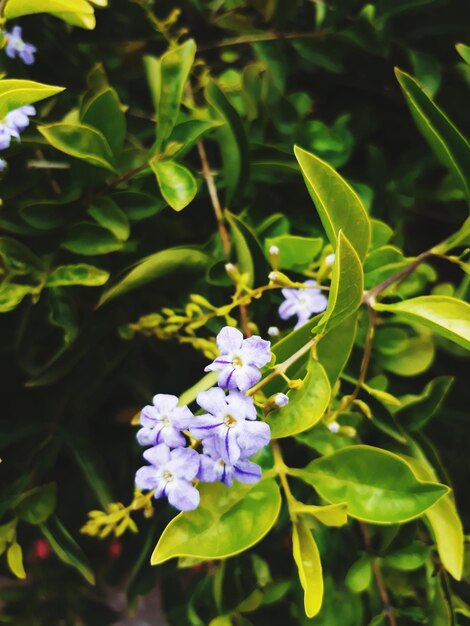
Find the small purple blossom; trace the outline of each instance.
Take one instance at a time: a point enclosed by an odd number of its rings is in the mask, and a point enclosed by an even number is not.
[[[181,511],[194,510],[200,503],[200,494],[191,481],[195,479],[198,473],[200,464],[200,455],[192,448],[178,448],[171,451],[165,444],[160,444],[145,451],[143,456],[151,465],[142,467],[137,471],[135,479],[136,486],[142,490],[155,490],[154,498],[167,497],[170,504]]]
[[[33,45],[24,41],[22,37],[22,28],[18,26],[14,26],[11,32],[4,31],[7,40],[5,48],[5,52],[8,57],[13,59],[13,58],[18,57],[27,65],[33,64],[35,60],[34,55],[38,49]]]
[[[223,482],[226,486],[230,487],[233,483],[234,478],[240,482],[252,484],[257,482],[261,479],[262,473],[261,468],[255,463],[245,458],[241,458],[234,464],[228,463],[223,457],[221,446],[221,441],[215,437],[204,440],[203,453],[200,457],[200,468],[197,478],[204,482]]]
[[[220,354],[210,365],[206,367],[204,371],[219,371],[218,385],[225,388],[245,391],[260,380],[261,376],[259,369],[271,361],[270,343],[258,336],[252,336],[245,339],[240,331],[232,327],[226,326],[219,333],[216,339]]]
[[[282,289],[282,293],[286,300],[279,306],[279,315],[281,319],[285,320],[297,314],[298,320],[294,328],[297,329],[308,321],[313,314],[319,313],[325,310],[328,302],[327,299],[318,288],[315,280],[308,280],[303,283],[307,287],[303,289],[287,288]]]
[[[36,115],[36,109],[30,105],[25,105],[8,113],[3,120],[0,121],[0,150],[6,149],[10,146],[12,137],[19,140],[20,136],[20,132],[29,125],[29,116]]]
[[[275,404],[279,407],[283,407],[287,405],[289,402],[289,398],[286,394],[282,393],[278,393],[274,395],[273,400]]]
[[[189,429],[193,436],[204,440],[211,437],[216,437],[220,442],[220,452],[224,460],[228,463],[235,464],[241,458],[248,458],[270,442],[270,429],[267,423],[256,421],[256,410],[252,399],[237,392],[226,395],[222,389],[215,387],[199,394],[196,401],[207,413],[195,417]]]
[[[149,405],[145,406],[141,412],[140,421],[142,427],[137,434],[137,439],[140,444],[144,446],[150,445],[154,446],[163,443],[172,448],[180,447],[186,445],[186,440],[184,436],[180,431],[187,429],[194,417],[187,406],[177,407],[178,399],[176,396],[167,394],[156,394],[153,399],[153,406]]]

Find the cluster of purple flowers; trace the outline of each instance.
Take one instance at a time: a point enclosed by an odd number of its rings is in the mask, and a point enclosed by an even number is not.
[[[18,57],[27,65],[33,64],[35,60],[34,56],[37,50],[37,48],[33,45],[24,41],[22,37],[22,28],[18,26],[14,26],[11,32],[4,31],[4,35],[6,39],[5,52],[8,57],[13,59],[13,58]]]
[[[312,280],[308,280],[304,282],[305,288],[301,289],[291,288],[286,288],[282,289],[282,293],[285,299],[279,308],[279,315],[281,319],[285,320],[295,315],[297,316],[297,322],[294,328],[295,330],[304,324],[310,319],[312,315],[322,312],[326,309],[328,300],[318,287],[316,281]]]
[[[260,369],[271,360],[270,343],[255,335],[244,340],[241,332],[231,327],[224,327],[218,335],[217,342],[220,354],[205,371],[219,371],[218,386],[198,394],[197,403],[204,413],[195,415],[185,406],[178,406],[178,397],[159,393],[153,399],[153,405],[144,407],[140,417],[141,428],[137,434],[137,441],[144,446],[153,446],[142,454],[151,465],[140,468],[136,474],[136,486],[143,490],[155,490],[155,498],[166,496],[170,504],[181,511],[194,510],[199,504],[199,493],[192,481],[214,482],[219,481],[230,487],[234,479],[246,483],[255,483],[261,479],[261,467],[248,459],[270,442],[270,428],[266,423],[256,420],[256,408],[252,398],[244,393],[261,379]],[[202,452],[187,446],[187,438],[184,431],[202,443]]]

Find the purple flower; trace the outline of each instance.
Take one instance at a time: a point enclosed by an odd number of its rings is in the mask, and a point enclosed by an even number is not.
[[[26,65],[30,65],[34,63],[34,55],[38,49],[34,45],[24,42],[22,38],[22,28],[18,26],[15,26],[10,33],[6,31],[4,33],[7,39],[5,50],[6,53],[9,58],[14,58],[18,56]]]
[[[270,427],[264,422],[256,421],[256,410],[252,399],[237,392],[226,395],[222,389],[215,387],[199,394],[197,398],[198,405],[208,413],[195,416],[189,429],[193,436],[205,440],[211,437],[217,437],[220,441],[220,452],[224,460],[228,463],[234,464],[241,458],[248,458],[270,442]]]
[[[303,289],[286,288],[282,289],[282,293],[286,300],[279,306],[279,315],[284,321],[296,314],[298,319],[297,323],[294,328],[297,329],[308,321],[313,314],[319,313],[325,310],[328,302],[327,299],[318,288],[315,280],[308,280],[303,283],[307,287]]]
[[[11,131],[4,122],[0,122],[0,150],[7,149],[11,143],[12,133]],[[16,136],[19,137],[19,133],[16,133]]]
[[[245,391],[261,379],[261,375],[259,369],[271,361],[270,342],[262,339],[258,336],[254,336],[244,339],[240,331],[232,327],[226,326],[218,333],[217,342],[220,354],[210,365],[206,367],[204,371],[219,371],[218,383],[220,387]]]
[[[200,468],[197,477],[200,480],[206,482],[222,482],[229,487],[232,485],[234,478],[240,482],[252,484],[258,482],[261,478],[262,474],[261,469],[257,464],[247,459],[241,458],[234,464],[229,463],[224,460],[221,448],[221,442],[218,438],[214,437],[204,441],[203,450],[204,454],[200,455]]]
[[[164,444],[160,444],[145,451],[143,456],[152,465],[143,467],[137,470],[135,480],[136,486],[142,490],[155,490],[154,498],[167,497],[170,504],[181,511],[194,510],[199,504],[200,496],[198,491],[191,482],[197,476],[199,469],[199,461],[200,455],[192,448],[179,448],[172,451]]]
[[[154,446],[163,443],[172,448],[180,447],[186,445],[186,441],[184,436],[180,431],[187,429],[193,419],[193,415],[187,406],[177,407],[178,399],[175,395],[161,394],[156,394],[153,399],[153,406],[148,405],[143,408],[140,417],[140,422],[143,427],[137,432],[137,440],[142,446],[150,445]]]
[[[5,122],[8,127],[15,130],[19,132],[23,130],[28,126],[30,121],[28,116],[32,116],[36,115],[36,110],[34,106],[30,105],[26,105],[19,108],[9,112],[5,117]]]

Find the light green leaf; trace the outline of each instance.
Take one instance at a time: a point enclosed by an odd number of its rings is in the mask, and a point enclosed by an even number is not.
[[[57,500],[57,488],[55,483],[50,483],[34,488],[22,494],[20,498],[14,503],[14,509],[19,518],[31,524],[42,524],[51,516],[55,509]]]
[[[294,152],[300,166],[309,192],[314,202],[327,235],[332,245],[336,248],[338,240],[338,236],[340,229],[350,242],[361,261],[365,258],[370,242],[370,222],[362,202],[357,194],[341,176],[329,165],[314,155],[296,146]]]
[[[173,161],[160,161],[155,158],[150,161],[150,165],[156,176],[160,190],[164,198],[171,207],[176,211],[180,211],[188,205],[194,198],[197,192],[197,184],[195,179],[191,172],[184,166]]]
[[[293,545],[293,554],[295,562],[297,566],[300,582],[304,591],[304,606],[306,615],[311,618],[318,614],[321,608],[323,597],[323,582],[322,569],[319,552],[315,541],[309,528],[303,521],[299,520],[293,524],[293,533],[292,537]]]
[[[265,239],[265,253],[269,255],[269,250],[273,245],[279,247],[279,269],[293,270],[301,272],[310,265],[320,252],[324,243],[322,238],[303,237],[290,235],[282,235],[277,237],[269,238]]]
[[[9,547],[6,555],[7,559],[7,563],[9,567],[12,572],[17,578],[24,579],[26,578],[26,573],[24,569],[23,560],[23,554],[21,546],[17,542],[13,542]]]
[[[423,482],[416,479],[409,465],[398,456],[388,451],[364,445],[356,445],[344,448],[330,455],[315,460],[302,470],[290,470],[292,475],[300,478],[315,488],[322,498],[333,504],[347,503],[349,516],[368,522],[383,524],[404,522],[418,517],[450,490],[444,485],[433,482]]]
[[[230,226],[231,234],[236,257],[237,266],[241,274],[247,274],[248,277],[247,286],[252,287],[255,285],[262,284],[269,270],[261,246],[253,229],[237,216],[226,209],[225,215]]]
[[[371,219],[371,242],[370,246],[372,250],[383,246],[387,244],[393,236],[393,231],[391,227],[384,222],[380,220],[376,219]]]
[[[131,233],[128,218],[112,199],[105,196],[96,199],[88,210],[88,214],[94,218],[98,224],[110,231],[115,237],[121,241],[126,241]]]
[[[395,73],[404,94],[413,117],[419,129],[441,162],[460,182],[469,200],[470,198],[470,145],[466,139],[446,116],[425,93],[419,83],[411,76],[396,68]]]
[[[277,519],[280,511],[281,499],[279,489],[275,480],[267,479],[253,485],[236,483],[230,488],[218,483],[199,485],[201,500],[199,507],[193,511],[181,513],[171,521],[163,532],[152,556],[151,563],[157,565],[173,557],[186,556],[213,559],[225,558],[241,552],[251,547],[267,534]]]
[[[123,191],[112,194],[111,198],[127,216],[130,221],[139,221],[155,215],[167,207],[167,203],[162,199],[149,194],[136,191]]]
[[[175,125],[183,98],[184,90],[187,81],[195,58],[196,46],[194,40],[190,39],[180,46],[171,48],[159,59],[152,57],[144,57],[145,65],[157,116],[157,147],[161,148],[170,135]]]
[[[2,79],[0,82],[0,119],[3,119],[7,113],[22,106],[34,103],[41,100],[55,95],[65,90],[63,87],[52,86],[28,80],[14,79]]]
[[[456,580],[460,580],[462,576],[464,548],[464,537],[462,523],[458,514],[452,494],[448,493],[428,509],[425,514],[434,535],[439,556],[445,568]],[[407,456],[405,459],[418,479],[424,481],[436,481],[436,475],[431,465],[423,458],[411,458]]]
[[[50,13],[54,14],[59,12],[93,14],[93,7],[85,0],[42,0],[39,2],[36,0],[8,0],[5,9],[5,18],[12,19],[32,14],[45,13]]]
[[[172,153],[171,151],[172,156],[178,155],[182,156],[205,134],[209,131],[220,126],[221,122],[211,120],[189,119],[175,126],[169,139],[169,146],[171,143]]]
[[[99,306],[110,300],[123,295],[151,281],[166,275],[180,268],[189,269],[195,271],[200,270],[207,266],[209,258],[206,254],[194,248],[172,248],[155,253],[145,258],[135,264],[127,273],[124,277],[106,291],[105,291],[100,300]]]
[[[246,186],[249,174],[248,142],[243,124],[238,114],[218,85],[212,79],[207,85],[205,93],[207,101],[225,123],[216,132],[222,156],[223,168],[223,176],[226,188],[225,205],[230,208],[236,195]]]
[[[364,554],[351,566],[346,575],[345,582],[348,588],[355,593],[361,593],[367,590],[370,586],[372,578],[372,568],[370,559],[368,555]]]
[[[434,359],[435,351],[434,344],[431,337],[422,335],[408,338],[404,346],[398,351],[392,354],[378,354],[378,360],[381,366],[388,371],[400,376],[407,377],[415,376],[424,372],[430,367]]]
[[[110,276],[109,272],[87,264],[76,264],[72,265],[64,265],[56,267],[48,276],[46,282],[46,287],[55,287],[75,285],[94,286],[100,286],[106,283]]]
[[[118,156],[122,149],[126,133],[126,120],[117,94],[114,89],[108,87],[94,95],[89,101],[87,101],[81,113],[80,121],[84,124],[98,129],[103,135],[107,141],[114,155]]]
[[[107,229],[92,223],[83,223],[74,224],[69,230],[66,238],[61,247],[77,254],[86,255],[101,255],[116,251],[122,247],[123,243],[118,239]]]
[[[335,384],[342,372],[348,360],[352,350],[356,333],[357,323],[357,315],[352,314],[322,337],[317,346],[317,357],[327,373],[331,386]]]
[[[312,358],[309,363],[307,375],[304,380],[303,386],[298,390],[288,391],[289,403],[283,407],[270,412],[266,420],[271,428],[271,435],[273,439],[291,436],[309,429],[319,421],[328,407],[331,395],[330,383],[324,369],[320,363]]]
[[[11,283],[4,283],[0,285],[0,313],[9,312],[16,308],[28,294],[34,293],[35,289],[36,288],[26,285]]]
[[[468,217],[460,229],[443,242],[433,248],[433,252],[437,254],[444,254],[454,248],[470,246],[470,217]]]
[[[52,549],[59,558],[64,563],[73,567],[81,574],[88,583],[95,585],[95,578],[87,559],[80,547],[65,528],[57,517],[53,516],[45,523],[41,525],[41,530],[43,534],[48,541]]]
[[[41,273],[44,269],[43,263],[40,258],[33,253],[28,247],[12,238],[8,237],[0,237],[0,256],[4,266],[10,274],[21,275],[36,274]]]
[[[309,505],[301,503],[296,503],[293,508],[295,512],[306,517],[312,517],[327,526],[338,527],[345,525],[347,522],[347,505],[344,503],[320,506],[314,505]]]
[[[85,12],[65,12],[61,12],[53,13],[54,16],[74,26],[76,26],[90,30],[94,29],[96,25],[96,21],[94,13],[90,14]]]
[[[435,332],[467,349],[470,349],[470,305],[461,300],[446,296],[430,295],[432,296],[422,296],[391,304],[375,303],[374,308],[379,311],[387,311],[398,315],[403,319],[422,324],[430,328]]]
[[[117,172],[116,167],[115,158],[107,141],[102,133],[93,127],[83,124],[70,124],[59,122],[43,126],[38,127],[39,132],[43,135],[50,145],[62,152],[68,155],[86,162],[97,167],[103,168],[115,173]]]
[[[425,388],[421,395],[407,397],[402,408],[395,413],[395,418],[409,433],[421,429],[428,421],[440,408],[452,385],[454,379],[449,376],[440,376],[431,381]]]
[[[419,568],[423,566],[430,555],[430,551],[429,547],[422,543],[414,542],[413,543],[403,548],[385,556],[382,560],[385,565],[403,571],[411,571]]]
[[[457,51],[462,58],[466,63],[470,65],[470,46],[468,46],[462,43],[459,43],[455,46]]]
[[[361,263],[353,247],[343,233],[339,230],[338,239],[338,245],[332,272],[331,285],[328,300],[328,306],[317,327],[317,331],[327,332],[337,326],[356,311],[362,303],[364,280]]]

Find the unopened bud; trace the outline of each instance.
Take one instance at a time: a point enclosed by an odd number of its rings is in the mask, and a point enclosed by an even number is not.
[[[279,336],[280,335],[280,331],[278,327],[274,326],[270,326],[272,327],[269,327],[267,333],[269,336],[274,338]]]
[[[279,254],[279,250],[278,246],[274,245],[272,245],[269,249],[269,254],[273,256],[278,256]]]
[[[238,280],[240,276],[238,269],[234,264],[229,262],[225,264],[225,269],[228,276],[234,280]]]
[[[328,430],[329,428],[330,432],[335,433],[335,434],[339,432],[340,428],[340,424],[337,422],[335,421],[328,424]]]
[[[281,393],[276,393],[268,398],[264,404],[263,409],[264,416],[272,411],[277,410],[287,405],[289,401],[289,399],[285,394]]]
[[[273,399],[275,404],[279,407],[283,407],[287,405],[289,403],[289,399],[287,395],[283,393],[276,393]]]
[[[292,282],[289,278],[289,277],[282,273],[278,271],[272,271],[268,276],[269,280],[273,283],[277,284],[281,286],[291,286]]]
[[[333,253],[328,255],[327,255],[325,259],[325,263],[329,265],[333,265],[333,264],[335,260],[335,254]]]
[[[304,381],[301,379],[293,379],[289,381],[288,385],[290,389],[293,389],[298,390],[302,388],[304,384]]]

